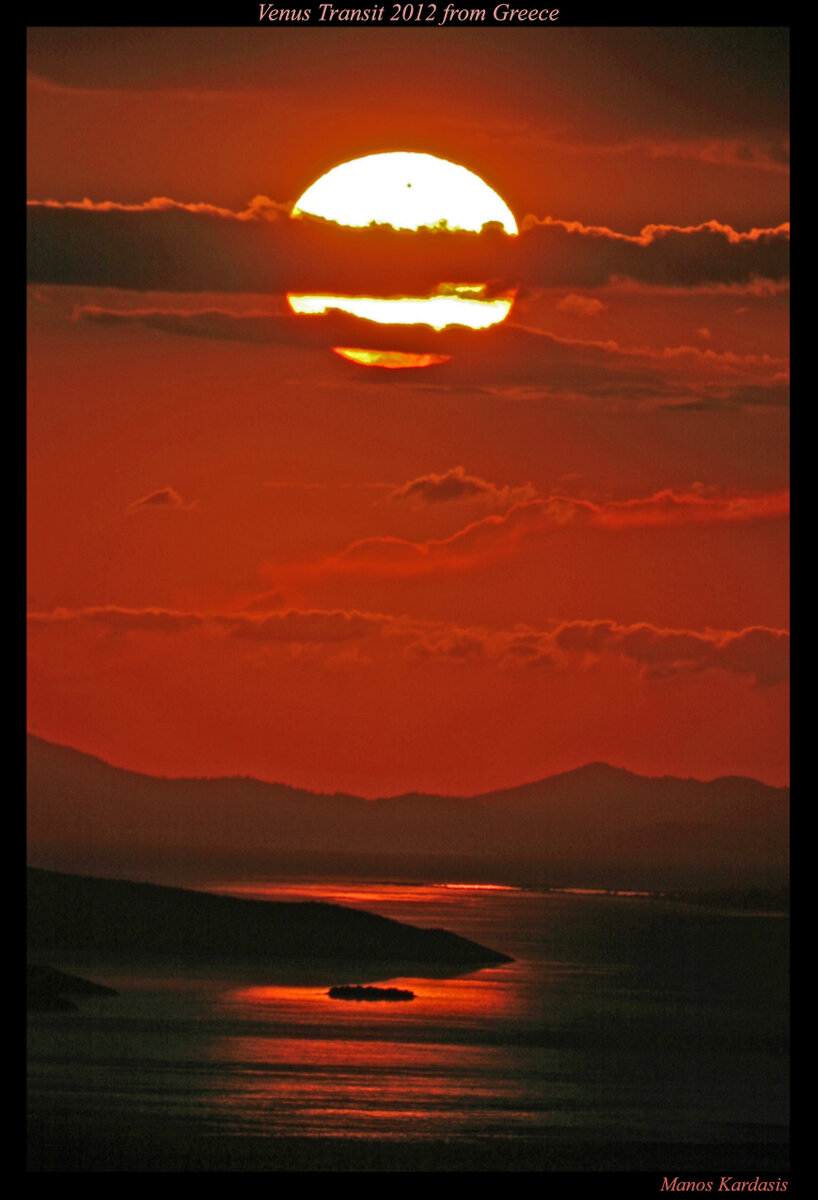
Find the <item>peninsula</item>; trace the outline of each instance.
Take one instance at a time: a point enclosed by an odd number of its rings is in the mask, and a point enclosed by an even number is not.
[[[489,965],[512,961],[508,956],[445,930],[420,928],[360,910],[319,902],[294,903],[240,899],[157,885],[80,876],[28,868],[28,950],[42,952],[84,952],[107,957],[116,954],[246,957],[263,961],[316,959],[379,962],[389,961],[426,964]]]

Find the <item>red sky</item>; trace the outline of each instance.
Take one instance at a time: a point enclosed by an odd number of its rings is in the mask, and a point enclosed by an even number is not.
[[[786,33],[775,29],[275,29],[30,29],[29,34],[29,283],[30,729],[133,769],[164,774],[247,774],[321,790],[385,796],[413,789],[473,794],[601,759],[649,774],[749,774],[773,783],[787,782],[787,546],[788,213]],[[451,362],[424,370],[384,371],[356,366],[331,353],[340,322],[288,316],[284,296],[307,273],[384,280],[390,258],[352,244],[328,259],[292,228],[287,209],[325,169],[360,154],[391,149],[432,152],[472,168],[504,197],[523,228],[512,266],[521,290],[508,323],[494,331],[420,335],[425,347],[451,353]],[[401,272],[422,269],[426,251],[402,250]]]

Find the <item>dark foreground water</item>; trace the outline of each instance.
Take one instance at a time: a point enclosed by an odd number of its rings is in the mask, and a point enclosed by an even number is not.
[[[363,964],[155,963],[94,963],[77,958],[49,962],[119,989],[119,998],[79,1000],[79,1012],[29,1016],[30,1167],[35,1170],[616,1170],[782,1172],[787,1170],[787,919],[776,915],[739,915],[638,898],[543,894],[528,891],[355,882],[350,884],[287,884],[240,891],[280,899],[323,899],[360,907],[419,925],[444,927],[514,956],[515,962],[451,978],[422,978],[408,965],[374,972]],[[332,1000],[325,994],[332,984],[387,981],[417,994],[411,1002],[363,1004]]]

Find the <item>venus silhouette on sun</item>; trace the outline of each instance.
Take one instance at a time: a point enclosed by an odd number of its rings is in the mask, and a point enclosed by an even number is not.
[[[506,234],[516,237],[518,230],[514,216],[502,198],[476,174],[465,167],[429,154],[413,152],[388,152],[364,156],[339,165],[324,174],[304,192],[293,207],[292,218],[312,216],[347,227],[364,228],[373,224],[400,230],[440,230],[479,233],[488,223],[501,227]],[[431,293],[420,296],[381,296],[291,293],[286,297],[295,314],[324,314],[334,310],[380,324],[426,326],[438,331],[456,326],[480,330],[499,324],[509,316],[514,300],[514,292],[489,296],[486,281],[441,282]],[[447,361],[450,356],[436,353],[422,354],[348,347],[332,347],[340,356],[364,365],[391,368],[422,367]]]

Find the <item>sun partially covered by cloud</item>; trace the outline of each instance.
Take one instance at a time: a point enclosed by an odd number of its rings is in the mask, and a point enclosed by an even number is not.
[[[713,220],[696,226],[646,225],[637,236],[561,219],[526,217],[517,238],[489,230],[480,234],[446,229],[399,231],[382,226],[369,229],[344,228],[327,222],[286,220],[284,205],[259,197],[243,211],[233,212],[205,204],[189,205],[161,197],[136,206],[99,202],[29,201],[28,273],[30,282],[128,288],[135,290],[337,294],[339,278],[343,278],[345,295],[423,296],[445,279],[495,282],[499,288],[555,286],[598,287],[621,278],[652,286],[693,287],[789,278],[789,224],[743,232]]]

